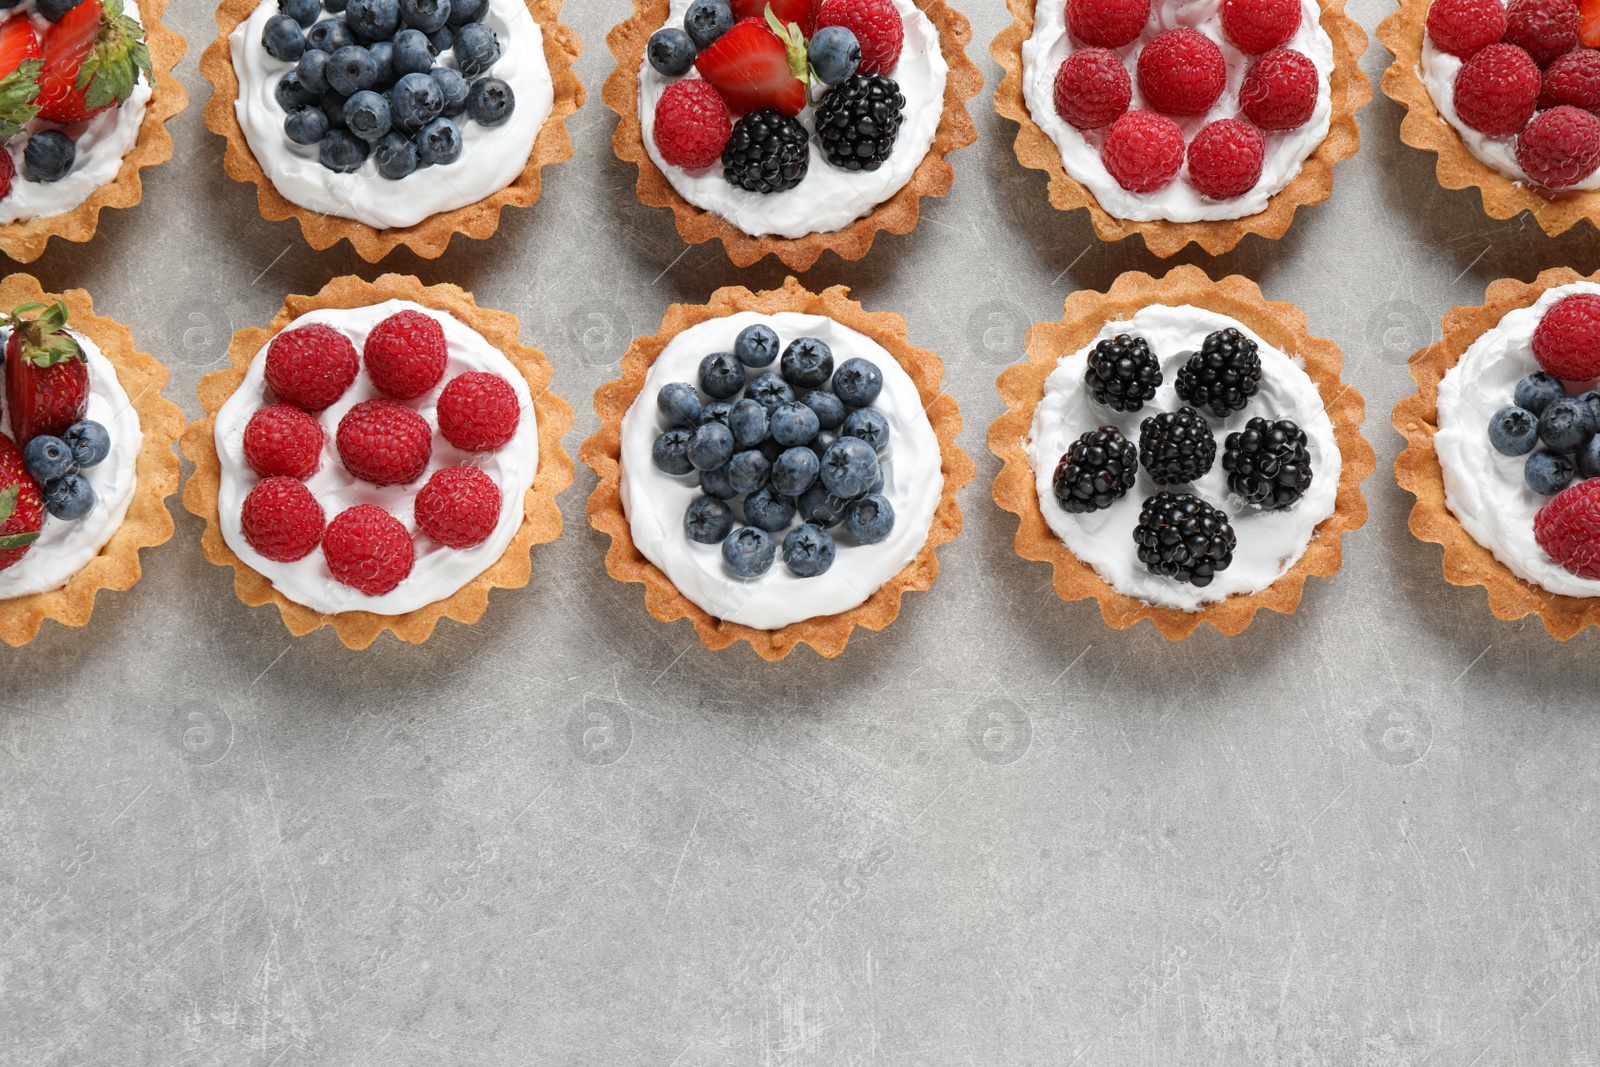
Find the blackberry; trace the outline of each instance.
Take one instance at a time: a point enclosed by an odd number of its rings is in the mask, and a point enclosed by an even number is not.
[[[1152,573],[1201,587],[1209,585],[1216,574],[1228,568],[1237,539],[1226,515],[1194,494],[1163,491],[1145,500],[1134,534],[1138,557]]]
[[[1200,351],[1191,357],[1178,372],[1175,382],[1176,392],[1183,401],[1197,408],[1209,407],[1213,415],[1221,419],[1244,408],[1260,388],[1261,366],[1257,344],[1235,328],[1230,327],[1211,333],[1205,338]]]
[[[1176,485],[1194,482],[1210,471],[1216,456],[1216,443],[1211,428],[1200,413],[1192,407],[1184,406],[1173,412],[1163,412],[1147,418],[1141,423],[1139,439],[1139,456],[1142,464],[1156,482],[1163,485]]]
[[[1289,508],[1301,499],[1312,483],[1313,471],[1305,432],[1288,419],[1271,422],[1260,416],[1249,419],[1244,430],[1230,434],[1226,440],[1222,461],[1230,490],[1255,507],[1266,510],[1279,510]]]
[[[806,175],[809,163],[809,146],[807,130],[797,120],[783,115],[775,109],[765,109],[742,117],[735,125],[723,153],[724,175],[729,183],[751,191],[765,194],[789,190],[799,185]]]
[[[825,157],[833,166],[850,171],[875,171],[890,156],[900,127],[906,101],[895,80],[876,73],[856,73],[830,92],[815,111],[817,133]]]
[[[1068,450],[1061,458],[1053,477],[1053,491],[1062,507],[1070,513],[1088,513],[1106,508],[1119,499],[1135,484],[1138,468],[1138,448],[1114,426],[1102,426],[1097,430],[1086,432],[1070,445]]]
[[[1143,338],[1124,334],[1098,343],[1089,355],[1085,382],[1095,402],[1109,406],[1118,411],[1137,411],[1154,396],[1163,379],[1159,363]]]

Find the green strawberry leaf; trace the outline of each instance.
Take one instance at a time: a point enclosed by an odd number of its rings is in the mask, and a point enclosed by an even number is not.
[[[9,550],[23,548],[35,542],[40,536],[38,532],[9,535],[0,535],[0,550]]]
[[[84,93],[85,108],[94,111],[124,102],[132,92],[142,71],[148,83],[154,81],[152,61],[144,40],[145,30],[137,20],[124,14],[120,0],[103,0],[103,24],[95,41],[79,72],[76,87]]]
[[[69,312],[64,302],[58,300],[48,307],[37,303],[21,305],[5,318],[5,324],[18,334],[22,359],[40,368],[49,368],[68,361],[85,359],[83,351],[77,340],[65,330]],[[43,308],[43,312],[32,320],[22,318],[23,313]]]
[[[14,71],[0,79],[0,139],[8,139],[17,135],[38,112],[39,108],[35,102],[39,92],[38,76],[42,68],[42,60],[25,60]]]
[[[0,490],[0,526],[9,520],[14,513],[20,496],[20,486],[12,485]]]
[[[765,11],[765,19],[772,32],[783,42],[790,71],[793,76],[809,86],[810,70],[806,40],[798,24],[790,23],[786,26],[781,22],[768,4]]]

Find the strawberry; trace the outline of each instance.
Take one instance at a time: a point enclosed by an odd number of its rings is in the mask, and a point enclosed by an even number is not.
[[[819,0],[732,0],[731,7],[736,19],[754,18],[764,20],[768,6],[783,25],[798,24],[803,34],[809,38],[815,30],[816,9],[819,5]]]
[[[739,22],[699,55],[695,64],[700,74],[720,92],[732,112],[742,115],[773,107],[788,117],[797,116],[807,104],[807,86],[801,75],[805,71],[806,55],[803,40],[798,44],[798,68],[796,64],[796,43],[781,37],[759,19],[750,18]]]
[[[37,483],[27,472],[22,452],[10,437],[0,432],[0,570],[5,570],[19,561],[38,537],[43,523],[44,511],[42,494]]]
[[[1600,0],[1580,0],[1580,42],[1582,46],[1590,48],[1600,47]]]
[[[40,42],[28,17],[13,18],[0,25],[0,139],[9,139],[21,131],[25,123],[37,114],[38,79],[42,67]]]
[[[84,0],[48,29],[42,43],[43,65],[39,78],[38,112],[46,119],[65,125],[77,123],[127,99],[142,72],[149,83],[154,76],[142,26],[134,19],[123,14],[121,0]]]
[[[60,436],[74,423],[81,420],[86,412],[89,392],[88,366],[81,346],[65,329],[68,313],[66,306],[58,300],[54,305],[28,304],[18,307],[7,316],[0,316],[0,322],[10,330],[5,347],[5,390],[12,434],[21,448],[38,435]],[[22,317],[24,313],[43,309],[43,313],[30,320]]]

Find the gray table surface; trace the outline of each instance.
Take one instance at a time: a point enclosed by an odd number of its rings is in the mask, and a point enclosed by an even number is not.
[[[1438,549],[1410,537],[1388,411],[1411,387],[1404,363],[1452,304],[1478,302],[1488,281],[1557,265],[1600,268],[1600,238],[1587,226],[1552,240],[1526,219],[1490,221],[1472,193],[1440,190],[1429,157],[1398,144],[1399,110],[1381,96],[1361,114],[1363,152],[1340,167],[1332,201],[1301,213],[1286,239],[1175,259],[1251,277],[1343,347],[1380,466],[1364,487],[1373,513],[1335,579],[1313,581],[1296,616],[1262,615],[1242,637],[1165,642],[1150,626],[1109,631],[1092,604],[1059,602],[1046,567],[1014,556],[1015,519],[993,506],[986,427],[1001,410],[993,379],[1020,355],[1025,325],[1058,317],[1066,293],[1164,265],[1135,241],[1097,244],[1084,216],[1049,209],[1042,175],[1020,169],[989,99],[998,71],[986,49],[1005,21],[1000,0],[957,0],[974,21],[980,143],[956,156],[956,190],[857,264],[826,257],[806,278],[907,317],[913,341],[943,354],[979,476],[962,495],[967,529],[941,552],[942,576],[883,634],[859,631],[837,661],[802,650],[780,664],[703,648],[688,625],[649,619],[639,589],[609,579],[584,508],[592,473],[562,497],[567,533],[536,553],[530,587],[496,595],[478,626],[445,625],[427,645],[346,650],[329,631],[291,640],[272,609],[246,609],[198,550],[199,524],[184,511],[133,592],[102,596],[87,630],[48,626],[23,650],[0,650],[0,1064],[907,1064],[1594,1064],[1600,912],[1595,844],[1597,635],[1558,645],[1536,621],[1496,622],[1481,591],[1444,585]],[[434,262],[396,253],[382,266],[472,288],[481,303],[512,310],[556,365],[555,388],[579,410],[570,452],[595,428],[591,399],[633,335],[654,331],[669,301],[702,301],[719,284],[777,285],[780,265],[736,271],[716,245],[683,246],[666,212],[639,207],[598,90],[612,64],[603,36],[630,9],[625,0],[568,0],[590,102],[572,122],[576,159],[547,172],[544,201]],[[171,394],[194,417],[198,378],[224,361],[229,330],[267,322],[285,296],[370,267],[343,248],[312,253],[294,224],[259,219],[253,190],[222,175],[220,140],[203,129],[197,55],[215,32],[208,4],[178,0],[169,19],[192,43],[179,72],[195,101],[173,124],[178,159],[148,175],[143,206],[106,215],[91,246],[53,247],[32,269],[49,288],[84,286],[172,368]],[[1351,11],[1370,31],[1391,8],[1382,0],[1354,0]],[[1389,57],[1374,43],[1361,64],[1376,81]]]

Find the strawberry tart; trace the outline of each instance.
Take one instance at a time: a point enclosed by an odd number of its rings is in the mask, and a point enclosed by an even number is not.
[[[247,330],[234,337],[234,368],[207,377],[200,392],[210,416],[187,432],[183,447],[199,467],[185,492],[186,506],[208,520],[207,558],[236,567],[238,593],[248,603],[275,602],[296,635],[330,622],[350,647],[366,647],[384,628],[413,643],[426,639],[441,615],[472,623],[485,609],[488,587],[525,585],[530,573],[529,546],[560,534],[554,494],[571,482],[571,465],[558,445],[571,411],[544,389],[551,372],[541,353],[517,345],[515,319],[478,308],[463,291],[389,274],[374,284],[338,278],[315,298],[290,298],[271,331]]]
[[[976,139],[964,102],[982,83],[963,51],[971,32],[965,19],[940,0],[637,0],[635,15],[610,35],[619,66],[606,85],[606,101],[622,118],[613,142],[619,158],[639,164],[639,199],[648,205],[673,207],[681,235],[693,243],[719,236],[740,267],[771,253],[798,270],[808,267],[828,248],[852,260],[866,254],[878,229],[906,232],[916,224],[920,196],[948,193],[952,176],[944,155]]]
[[[1335,2],[1320,6],[1317,0],[1204,0],[1185,4],[1139,0],[1010,0],[1017,22],[996,40],[993,51],[1008,73],[996,97],[997,110],[1021,125],[1015,148],[1023,164],[1051,173],[1051,201],[1059,208],[1089,207],[1100,237],[1114,239],[1141,231],[1153,252],[1167,256],[1193,240],[1215,255],[1234,246],[1246,231],[1281,237],[1298,205],[1319,202],[1330,194],[1333,163],[1354,153],[1359,143],[1353,113],[1371,97],[1368,84],[1355,65],[1367,38]]]

